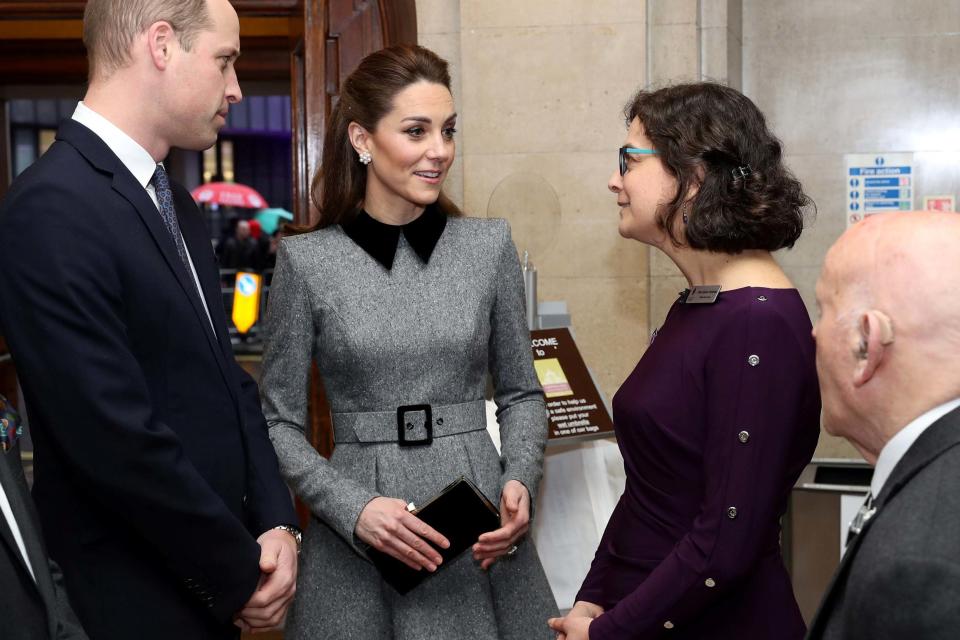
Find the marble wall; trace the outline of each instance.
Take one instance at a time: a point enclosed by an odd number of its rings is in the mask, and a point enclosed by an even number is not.
[[[743,89],[767,115],[771,127],[783,141],[788,163],[817,205],[818,212],[794,250],[780,252],[779,259],[800,290],[813,316],[815,312],[814,287],[826,250],[845,228],[846,183],[843,153],[915,152],[916,180],[915,207],[921,207],[923,195],[960,192],[960,122],[958,104],[960,81],[955,62],[960,58],[960,3],[922,0],[906,3],[896,0],[880,0],[870,3],[839,3],[828,0],[743,0]],[[823,434],[817,454],[826,457],[859,457],[847,443]]]
[[[457,170],[451,177],[450,194],[470,215],[508,218],[519,250],[528,251],[538,270],[540,300],[566,300],[581,351],[608,400],[632,368],[647,344],[647,251],[642,245],[621,239],[617,233],[617,207],[605,184],[616,165],[616,152],[624,136],[622,106],[646,78],[646,4],[636,0],[523,0],[417,0],[419,41],[447,58],[455,68],[455,97],[460,115]]]
[[[801,180],[820,210],[795,248],[777,255],[814,314],[813,288],[826,250],[844,228],[845,187],[843,153],[915,151],[917,207],[923,195],[960,192],[960,130],[956,105],[960,87],[955,61],[960,58],[960,6],[957,2],[877,0],[869,5],[821,0],[627,0],[417,0],[420,40],[451,60],[461,121],[457,161],[448,191],[472,215],[509,218],[519,250],[528,250],[539,270],[541,299],[565,299],[569,304],[578,341],[608,399],[642,353],[650,330],[658,325],[685,282],[667,258],[616,235],[616,208],[605,188],[623,132],[620,108],[638,86],[710,78],[737,87],[757,102],[784,143],[787,163]],[[824,434],[817,454],[821,456],[856,457],[853,448]]]

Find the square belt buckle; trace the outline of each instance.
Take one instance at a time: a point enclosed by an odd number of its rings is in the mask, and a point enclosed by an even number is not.
[[[407,446],[430,445],[433,439],[432,420],[432,412],[431,405],[427,404],[420,404],[416,405],[405,405],[397,407],[398,444],[401,446]],[[407,423],[404,415],[409,412],[423,412],[425,415],[425,421],[424,425],[426,432],[426,437],[421,439],[411,440],[406,437],[406,431],[415,427],[412,423]]]

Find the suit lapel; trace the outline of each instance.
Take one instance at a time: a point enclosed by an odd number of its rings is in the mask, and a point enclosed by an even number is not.
[[[111,187],[133,206],[163,256],[179,287],[187,298],[215,356],[218,366],[232,396],[236,399],[236,395],[227,366],[226,356],[219,336],[215,335],[211,327],[210,319],[203,307],[192,274],[188,273],[180,259],[172,238],[164,225],[158,209],[145,190],[103,141],[86,127],[75,121],[69,120],[63,122],[57,136],[72,145],[97,169],[113,175]],[[195,222],[203,229],[202,221],[194,220],[197,216],[184,215],[182,200],[175,197],[175,205],[182,235],[192,256],[202,256],[206,250],[197,240]],[[222,301],[205,290],[204,295],[213,320],[217,324],[216,310],[220,309],[219,318],[223,318]],[[196,212],[196,207],[191,200],[189,205]],[[172,184],[175,195],[179,189]],[[199,267],[198,276],[205,270]],[[222,323],[218,323],[221,328],[226,326]],[[184,231],[189,227],[191,232]]]
[[[44,570],[47,565],[47,555],[40,536],[40,532],[36,527],[37,519],[31,505],[27,503],[26,483],[19,459],[20,451],[18,447],[5,454],[0,454],[0,482],[6,495],[21,535],[26,552],[35,577],[35,583],[49,612],[55,610],[55,599],[54,588],[49,572]],[[0,517],[0,536],[10,548],[13,557],[17,558],[23,570],[29,574],[30,570],[23,558],[5,518]]]
[[[192,258],[213,325],[217,328],[218,343],[223,355],[228,361],[233,358],[233,354],[223,302],[218,271],[205,267],[210,251],[210,242],[209,233],[202,221],[196,205],[185,190],[174,188],[174,200],[177,212],[178,220],[185,243]]]
[[[871,518],[864,525],[859,535],[855,536],[845,551],[815,615],[811,623],[807,638],[811,639],[824,637],[826,625],[831,619],[836,602],[845,586],[850,566],[863,540],[875,518]]]

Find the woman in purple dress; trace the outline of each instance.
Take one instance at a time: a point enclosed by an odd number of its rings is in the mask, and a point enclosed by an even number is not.
[[[738,91],[709,82],[639,92],[626,108],[628,135],[609,185],[620,206],[619,234],[662,250],[684,274],[690,287],[679,295],[643,357],[614,397],[613,410],[619,446],[625,462],[626,488],[608,524],[575,605],[566,617],[549,621],[561,640],[617,640],[659,638],[801,639],[805,630],[780,551],[780,523],[792,486],[814,452],[819,433],[820,405],[809,316],[799,294],[770,253],[793,245],[802,231],[804,212],[810,201],[782,163],[781,148],[756,106]]]

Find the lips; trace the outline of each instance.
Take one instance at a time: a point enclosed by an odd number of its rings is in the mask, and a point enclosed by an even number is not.
[[[436,170],[438,171],[416,171],[413,173],[430,184],[438,184],[444,172]]]

